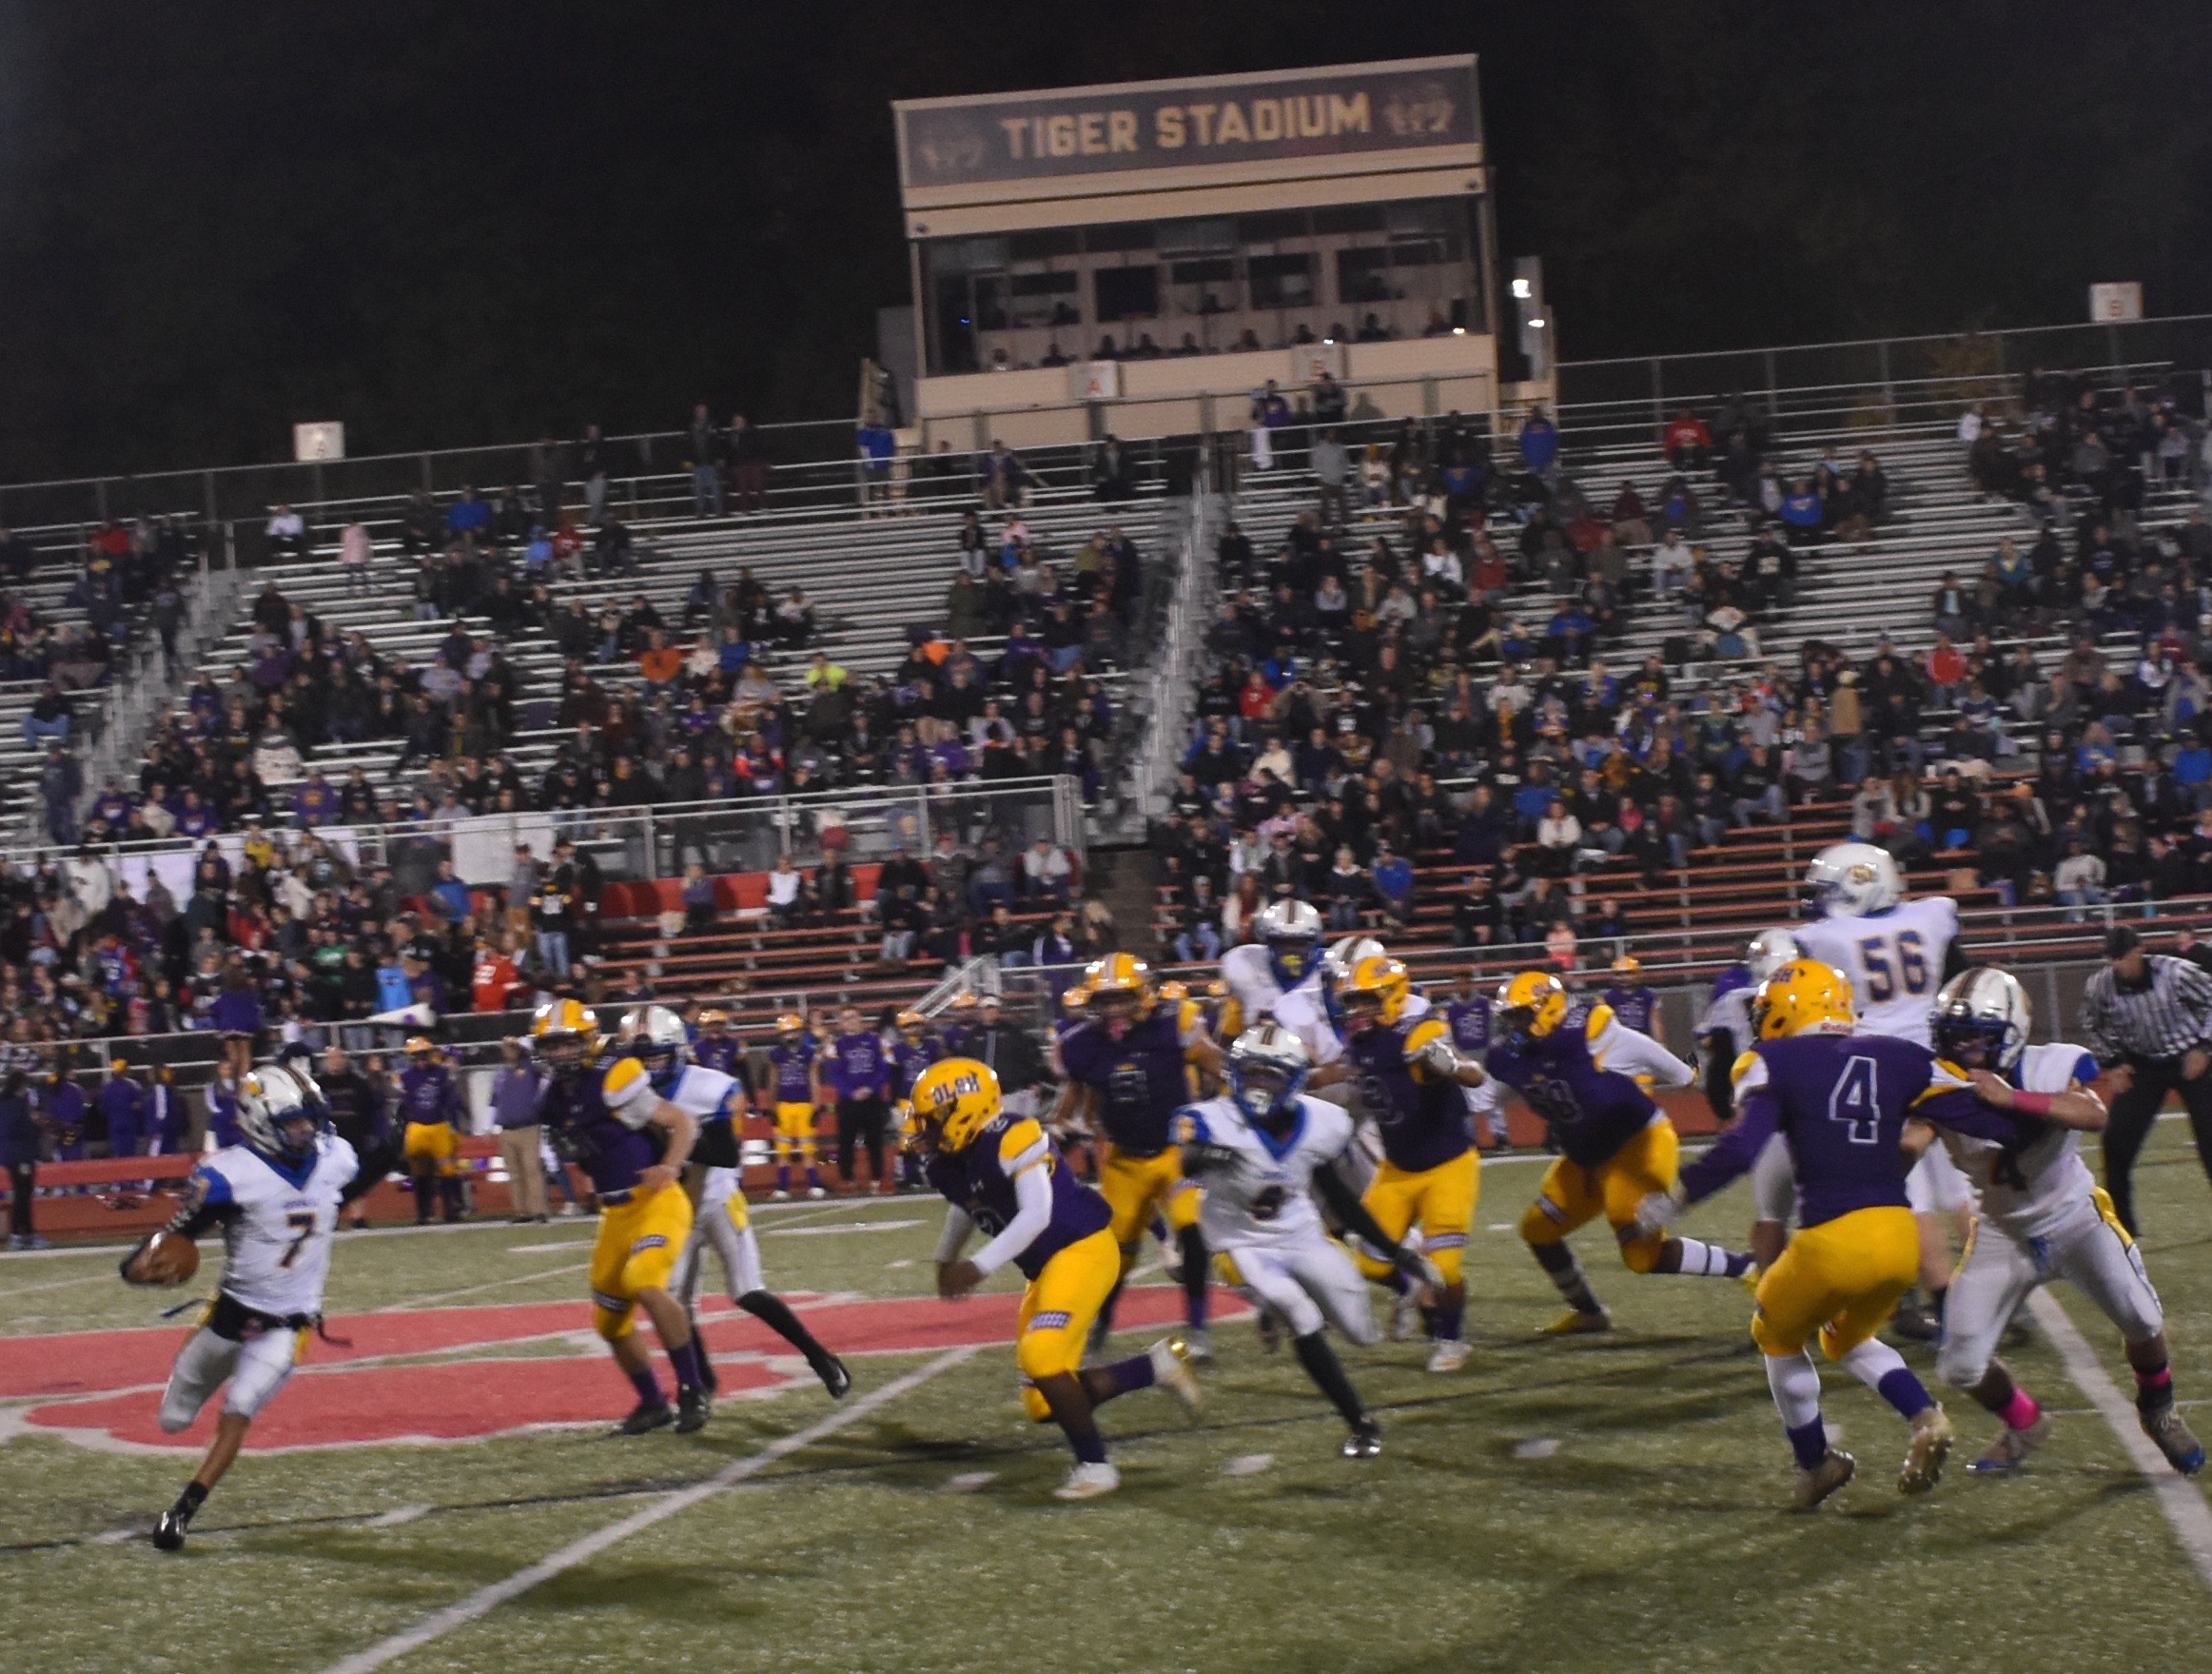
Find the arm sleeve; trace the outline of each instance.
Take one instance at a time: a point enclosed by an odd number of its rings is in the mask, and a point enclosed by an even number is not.
[[[1041,1235],[1051,1221],[1052,1196],[1046,1159],[1041,1157],[1021,1166],[1012,1178],[1018,1208],[1014,1220],[977,1252],[973,1260],[978,1271],[987,1276],[1021,1253]]]
[[[940,1264],[955,1260],[973,1229],[973,1221],[965,1210],[955,1205],[949,1206],[935,1253],[935,1260]]]
[[[1394,1257],[1402,1247],[1382,1230],[1350,1186],[1334,1168],[1325,1166],[1316,1170],[1312,1177],[1314,1190],[1343,1228],[1357,1236],[1386,1259]]]
[[[1659,1088],[1679,1088],[1691,1085],[1695,1079],[1695,1071],[1645,1034],[1628,1028],[1615,1019],[1609,1021],[1591,1042],[1592,1055],[1600,1068],[1623,1073],[1647,1075]]]
[[[1768,1088],[1762,1087],[1740,1096],[1736,1122],[1721,1132],[1708,1152],[1682,1170],[1678,1180],[1685,1202],[1699,1202],[1749,1171],[1762,1150],[1778,1130],[1780,1110],[1778,1097]]]

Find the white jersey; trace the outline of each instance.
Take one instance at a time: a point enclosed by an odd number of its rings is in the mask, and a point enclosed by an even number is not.
[[[1948,896],[1932,896],[1904,901],[1886,912],[1870,916],[1833,916],[1797,928],[1793,933],[1804,954],[1844,972],[1852,983],[1858,1006],[1857,1032],[1908,1039],[1931,1048],[1930,1013],[1943,980],[1948,952],[1958,932],[1958,905]]]
[[[1280,1144],[1252,1125],[1233,1099],[1222,1096],[1184,1108],[1177,1115],[1174,1132],[1178,1145],[1205,1145],[1232,1154],[1233,1160],[1204,1174],[1201,1226],[1208,1249],[1230,1251],[1249,1246],[1277,1247],[1327,1237],[1310,1191],[1314,1173],[1342,1154],[1353,1142],[1354,1123],[1346,1110],[1312,1096],[1300,1094],[1301,1118],[1291,1134]]]
[[[2051,1123],[2045,1133],[2015,1155],[2020,1185],[2006,1183],[1996,1176],[2003,1148],[1992,1142],[1939,1127],[1939,1133],[1954,1163],[1979,1191],[1982,1216],[1993,1226],[2016,1239],[2026,1241],[2051,1236],[2085,1216],[2097,1216],[2095,1179],[2079,1153],[2079,1132]],[[2043,1093],[2064,1093],[2073,1081],[2089,1086],[2099,1073],[2095,1058],[2080,1046],[2056,1043],[2027,1047],[2019,1066],[2018,1084],[2023,1091]]]
[[[1701,1037],[1726,1031],[1731,1036],[1737,1053],[1750,1050],[1753,1039],[1750,1006],[1757,986],[1748,983],[1731,989],[1713,1001],[1694,1033]]]
[[[694,1063],[686,1065],[674,1086],[665,1095],[668,1100],[693,1116],[700,1124],[729,1117],[732,1094],[740,1088],[735,1078],[723,1073]]]
[[[212,1207],[234,1206],[225,1218],[225,1264],[220,1289],[244,1306],[283,1319],[320,1313],[343,1191],[360,1171],[356,1152],[344,1138],[327,1132],[318,1136],[316,1154],[295,1170],[282,1169],[246,1146],[226,1147],[207,1156],[192,1173],[193,1201]]]
[[[1229,949],[1220,960],[1221,976],[1239,1003],[1244,1027],[1249,1028],[1272,1015],[1284,992],[1278,978],[1268,949],[1263,944],[1247,943]],[[1319,959],[1314,960],[1315,967],[1297,987],[1318,983]]]

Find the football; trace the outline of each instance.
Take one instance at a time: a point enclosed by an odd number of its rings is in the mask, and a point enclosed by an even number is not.
[[[180,1234],[164,1231],[154,1234],[131,1265],[133,1282],[152,1285],[176,1286],[188,1282],[197,1272],[200,1263],[199,1251],[194,1241]]]

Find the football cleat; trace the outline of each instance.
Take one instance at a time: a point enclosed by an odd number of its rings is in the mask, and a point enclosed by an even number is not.
[[[2048,1417],[2040,1413],[2035,1421],[2026,1428],[2002,1428],[1987,1449],[1967,1465],[1968,1470],[1978,1474],[2006,1473],[2019,1468],[2028,1454],[2045,1444],[2052,1428]]]
[[[1459,1370],[1467,1362],[1470,1352],[1469,1345],[1463,1340],[1439,1339],[1433,1345],[1426,1363],[1426,1369],[1432,1373],[1448,1373]]]
[[[1351,1430],[1340,1448],[1341,1456],[1348,1459],[1364,1459],[1378,1456],[1381,1449],[1381,1433],[1379,1424],[1371,1417],[1363,1417]]]
[[[663,1401],[652,1404],[641,1403],[623,1420],[610,1431],[610,1435],[624,1436],[638,1436],[675,1423],[676,1411]]]
[[[1850,1453],[1830,1448],[1820,1465],[1811,1469],[1797,1469],[1792,1504],[1799,1511],[1811,1511],[1851,1480],[1855,1472],[1855,1461]]]
[[[1093,1464],[1077,1464],[1061,1487],[1054,1490],[1054,1498],[1064,1501],[1084,1501],[1105,1496],[1116,1490],[1120,1484],[1119,1469],[1108,1461]]]
[[[1541,1329],[1539,1334],[1554,1336],[1605,1332],[1611,1329],[1610,1311],[1601,1307],[1594,1312],[1571,1309]]]
[[[771,1192],[771,1200],[777,1202],[787,1201],[791,1198],[788,1189],[779,1188]]]
[[[2176,1471],[2185,1476],[2194,1476],[2203,1469],[2205,1463],[2204,1449],[2181,1418],[2175,1407],[2169,1404],[2151,1411],[2138,1410],[2143,1430],[2154,1443]]]
[[[826,1189],[818,1185],[809,1188],[808,1196],[812,1199],[823,1199],[827,1196]]]
[[[852,1378],[844,1363],[836,1355],[825,1353],[823,1361],[812,1368],[829,1394],[834,1399],[842,1399],[852,1388]]]
[[[684,1388],[678,1389],[678,1407],[675,1428],[678,1434],[694,1433],[705,1427],[711,1410],[712,1397],[704,1388]]]
[[[1928,1492],[1937,1483],[1955,1437],[1954,1428],[1939,1403],[1923,1409],[1912,1421],[1912,1439],[1898,1477],[1898,1490],[1906,1495]]]
[[[152,1545],[159,1550],[173,1552],[183,1549],[192,1512],[173,1507],[160,1515],[150,1535]]]
[[[1202,1327],[1192,1327],[1184,1333],[1184,1340],[1188,1361],[1192,1366],[1209,1367],[1215,1362],[1208,1330]]]
[[[1181,1337],[1171,1335],[1152,1345],[1148,1352],[1156,1383],[1168,1389],[1189,1413],[1197,1414],[1203,1403],[1203,1395],[1197,1380],[1189,1369],[1187,1346]]]
[[[1411,1290],[1397,1297],[1393,1304],[1390,1329],[1391,1340],[1401,1342],[1415,1340],[1423,1332],[1420,1305],[1417,1296]]]
[[[1895,1335],[1915,1342],[1932,1342],[1940,1335],[1940,1320],[1921,1302],[1919,1291],[1913,1290],[1900,1300],[1891,1317],[1890,1326]]]

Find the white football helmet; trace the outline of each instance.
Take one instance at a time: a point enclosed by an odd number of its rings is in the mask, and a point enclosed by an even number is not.
[[[624,1051],[638,1057],[652,1077],[660,1079],[673,1075],[684,1066],[689,1056],[689,1034],[680,1017],[670,1008],[656,1004],[636,1009],[625,1019],[618,1034]]]
[[[1323,938],[1323,924],[1318,910],[1308,902],[1287,897],[1268,904],[1256,918],[1257,938],[1266,947],[1272,971],[1280,984],[1287,991],[1312,972],[1314,956]]]
[[[1333,990],[1341,986],[1364,959],[1385,956],[1384,945],[1374,936],[1351,935],[1340,940],[1324,954],[1322,964],[1324,985]]]
[[[1794,936],[1786,930],[1771,929],[1755,935],[1747,947],[1745,962],[1753,985],[1763,983],[1778,970],[1801,957],[1802,951]]]
[[[1963,1067],[2009,1072],[2019,1061],[2027,1043],[2032,1022],[2030,1006],[2023,986],[2007,973],[1984,967],[1956,975],[1940,992],[1931,1015],[1932,1035],[1940,1056]]]
[[[320,1101],[309,1097],[289,1071],[272,1066],[262,1066],[249,1071],[240,1082],[236,1106],[236,1123],[250,1148],[265,1155],[299,1160],[314,1152],[323,1115]]]
[[[1298,1035],[1271,1022],[1262,1022],[1241,1034],[1226,1054],[1226,1073],[1236,1103],[1250,1120],[1272,1132],[1284,1132],[1298,1117],[1297,1097],[1312,1069],[1309,1051]]]
[[[1805,881],[1810,898],[1824,916],[1865,916],[1887,911],[1905,897],[1905,880],[1893,857],[1886,851],[1869,843],[1848,842],[1828,847],[1810,863]]]

